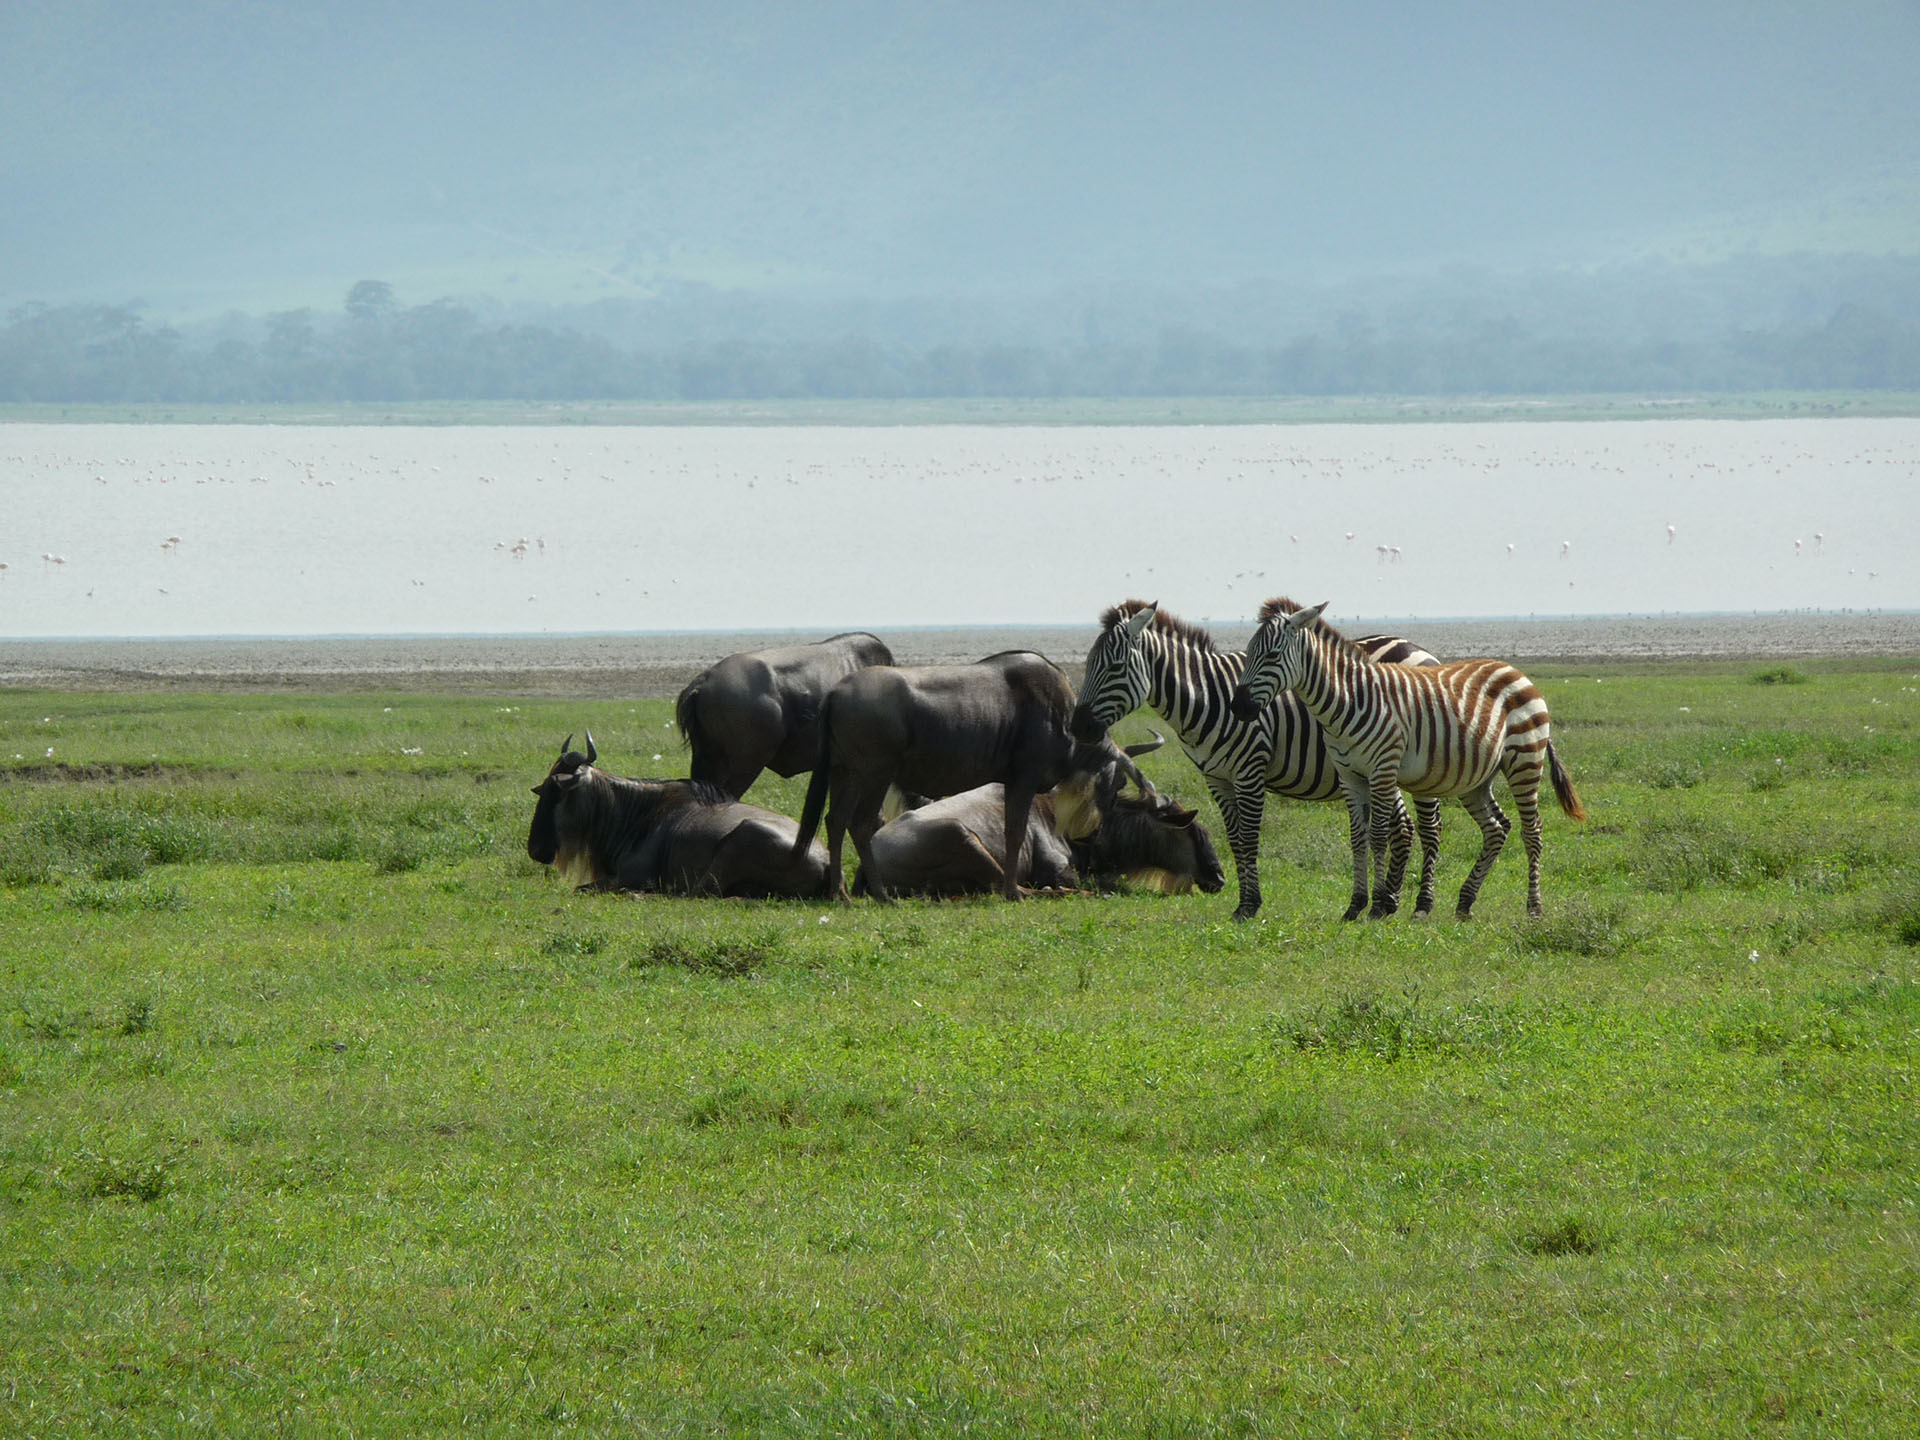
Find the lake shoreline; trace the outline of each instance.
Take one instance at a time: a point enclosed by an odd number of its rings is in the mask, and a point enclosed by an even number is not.
[[[821,638],[825,632],[760,631],[582,635],[0,640],[0,688],[139,693],[183,690],[489,692],[531,695],[670,696],[710,663],[732,652]],[[1352,622],[1349,634],[1384,629],[1406,634],[1444,657],[1497,656],[1525,665],[1656,665],[1920,658],[1920,612],[1859,613]],[[958,664],[1004,649],[1036,649],[1076,676],[1097,628],[1086,626],[876,627],[901,664]],[[1221,649],[1242,646],[1252,627],[1241,621],[1211,631]]]

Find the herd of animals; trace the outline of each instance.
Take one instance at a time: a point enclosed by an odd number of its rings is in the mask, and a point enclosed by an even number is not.
[[[1585,812],[1553,744],[1545,697],[1516,667],[1486,658],[1446,663],[1397,635],[1345,638],[1311,609],[1281,597],[1267,602],[1245,653],[1219,649],[1205,630],[1135,599],[1106,611],[1077,695],[1060,668],[1033,651],[1004,651],[968,665],[897,667],[883,642],[865,633],[726,657],[688,683],[676,701],[676,720],[692,754],[688,779],[627,779],[600,770],[591,732],[581,753],[568,737],[540,786],[527,852],[588,888],[754,897],[993,893],[1135,882],[1166,891],[1223,889],[1224,873],[1197,813],[1156,792],[1134,761],[1165,740],[1119,747],[1108,731],[1142,704],[1161,715],[1205,780],[1225,822],[1238,882],[1237,920],[1259,910],[1258,845],[1266,795],[1347,803],[1354,881],[1345,919],[1396,913],[1416,831],[1423,851],[1415,915],[1434,908],[1441,799],[1457,798],[1482,831],[1482,849],[1459,894],[1455,913],[1466,919],[1512,825],[1492,795],[1503,777],[1518,814],[1528,865],[1528,914],[1541,915],[1541,781],[1574,820]],[[741,798],[765,769],[785,777],[811,772],[799,821]],[[842,865],[848,837],[860,862],[851,892]],[[890,791],[905,808],[885,819]]]

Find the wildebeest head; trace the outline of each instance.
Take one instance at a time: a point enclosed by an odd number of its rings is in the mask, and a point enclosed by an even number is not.
[[[1151,798],[1156,792],[1133,761],[1164,746],[1165,736],[1150,730],[1154,739],[1121,747],[1105,735],[1093,744],[1075,742],[1072,773],[1053,790],[1057,829],[1069,841],[1085,838],[1101,824],[1103,816],[1119,798],[1126,784],[1131,782],[1142,797]]]
[[[590,773],[597,758],[597,750],[589,729],[586,735],[587,750],[586,754],[571,750],[571,734],[561,743],[559,756],[541,783],[531,790],[539,799],[530,828],[527,845],[529,857],[541,864],[555,864],[559,851],[558,828],[556,822],[556,813],[562,800],[579,786]]]
[[[1206,827],[1198,821],[1198,811],[1184,807],[1167,795],[1153,794],[1139,798],[1121,797],[1104,813],[1099,829],[1074,850],[1076,866],[1090,876],[1125,877],[1135,883],[1167,893],[1179,893],[1195,885],[1207,894],[1218,893],[1224,886],[1225,874]]]

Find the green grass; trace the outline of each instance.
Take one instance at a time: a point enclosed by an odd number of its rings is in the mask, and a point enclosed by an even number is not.
[[[1920,665],[1803,663],[1803,683],[1753,683],[1751,666],[1539,671],[1590,823],[1548,816],[1544,922],[1527,923],[1518,845],[1497,866],[1472,920],[1345,925],[1345,819],[1333,808],[1270,806],[1261,922],[1231,925],[1232,894],[846,906],[575,895],[523,855],[534,784],[564,734],[590,722],[609,766],[638,774],[684,769],[666,701],[0,694],[0,1419],[7,1434],[180,1433],[1107,1434],[1903,1435],[1920,1411],[1920,738]],[[1442,900],[1464,877],[1478,837],[1448,810]],[[1163,789],[1204,798],[1186,762],[1164,751],[1145,763]],[[768,780],[753,798],[795,813],[799,784]]]

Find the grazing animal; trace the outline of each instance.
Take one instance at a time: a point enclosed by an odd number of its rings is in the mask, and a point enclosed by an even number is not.
[[[787,778],[812,768],[818,745],[818,717],[826,693],[843,677],[865,667],[894,663],[887,645],[868,633],[847,633],[816,643],[729,655],[689,682],[676,700],[676,721],[692,752],[690,776],[723,788],[736,798],[741,797],[765,768]]]
[[[532,792],[539,797],[527,839],[528,855],[540,864],[554,864],[563,876],[583,875],[582,890],[660,891],[719,896],[796,896],[817,894],[825,881],[827,856],[821,845],[795,845],[797,827],[788,817],[740,802],[714,786],[698,781],[617,778],[596,768],[597,750],[589,731],[585,755],[571,750],[571,735],[544,780]]]
[[[1140,600],[1129,600],[1102,615],[1102,633],[1090,649],[1072,725],[1077,739],[1093,740],[1142,703],[1150,705],[1173,728],[1210,789],[1226,823],[1228,844],[1235,861],[1240,896],[1233,919],[1250,920],[1262,905],[1258,871],[1258,851],[1265,799],[1268,792],[1300,800],[1332,801],[1343,793],[1320,727],[1295,696],[1285,693],[1246,720],[1234,715],[1230,700],[1246,663],[1241,653],[1218,651],[1208,633]],[[1439,803],[1416,801],[1423,860],[1417,914],[1426,914],[1433,906],[1440,835]],[[1384,663],[1438,665],[1434,656],[1398,636],[1371,635],[1354,642]],[[1409,824],[1400,806],[1400,826]]]
[[[1018,885],[1030,888],[1074,888],[1084,879],[1105,886],[1125,879],[1167,893],[1182,893],[1196,885],[1208,894],[1224,886],[1224,874],[1205,826],[1198,822],[1197,812],[1151,791],[1136,798],[1119,794],[1117,776],[1110,796],[1088,805],[1059,804],[1060,789],[1036,797],[1014,874]],[[993,893],[1005,880],[1004,787],[997,782],[932,802],[899,815],[876,830],[870,845],[878,875],[888,890],[940,894]],[[869,888],[870,878],[864,868],[856,880],[855,893]],[[1063,827],[1092,825],[1084,834],[1063,833]],[[1158,746],[1128,747],[1134,755]],[[1095,793],[1107,788],[1096,778]]]
[[[1059,667],[1036,653],[1010,650],[968,665],[862,669],[844,678],[828,693],[821,716],[819,746],[800,821],[796,852],[810,840],[825,812],[828,834],[828,895],[848,898],[841,866],[844,840],[851,835],[872,895],[883,902],[890,897],[869,849],[889,786],[929,797],[949,796],[997,781],[1004,786],[1002,853],[1017,855],[1035,797],[1073,777],[1083,791],[1118,754],[1113,744],[1077,745],[1067,731],[1074,691]],[[1007,899],[1019,899],[1016,869],[1007,869],[1000,888]]]
[[[1376,882],[1372,916],[1386,915],[1406,857],[1404,834],[1396,834],[1391,817],[1401,790],[1419,798],[1457,797],[1483,830],[1484,846],[1459,895],[1457,915],[1466,918],[1511,826],[1492,796],[1493,777],[1504,774],[1519,815],[1528,861],[1528,914],[1542,914],[1539,873],[1542,844],[1538,792],[1544,769],[1560,807],[1574,820],[1585,820],[1585,810],[1551,743],[1548,705],[1537,687],[1514,666],[1491,659],[1467,660],[1426,668],[1380,664],[1319,619],[1326,604],[1300,610],[1269,600],[1246,652],[1247,669],[1233,697],[1236,713],[1253,714],[1282,689],[1295,693],[1322,727],[1352,815],[1354,890],[1347,918],[1354,918],[1366,900],[1369,857],[1386,868]]]

